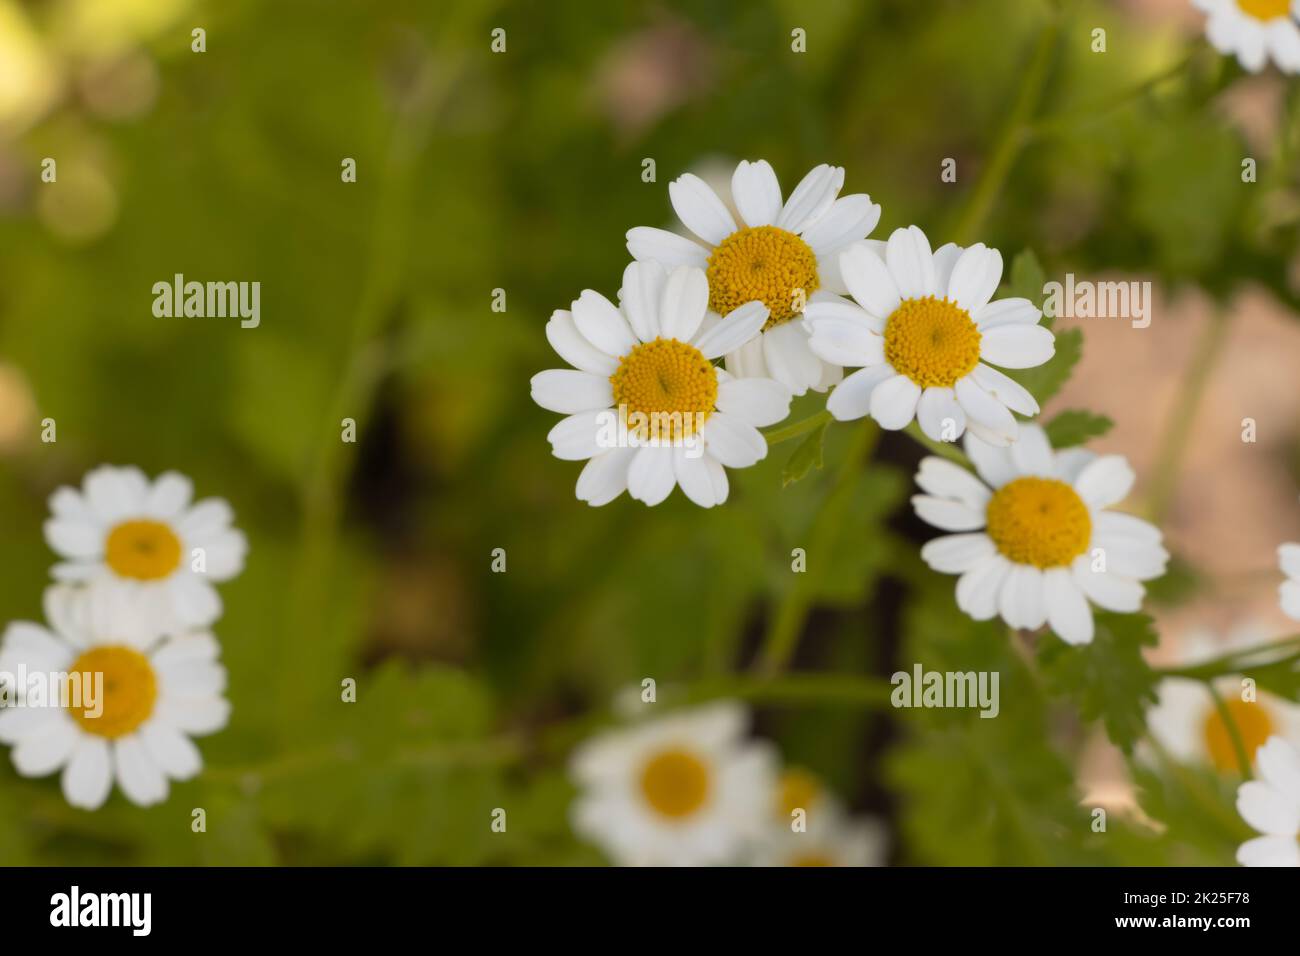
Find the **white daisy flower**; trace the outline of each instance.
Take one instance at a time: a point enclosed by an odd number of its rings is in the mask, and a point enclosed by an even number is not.
[[[880,207],[862,193],[837,198],[844,181],[844,168],[820,165],[808,173],[784,203],[778,179],[769,163],[740,161],[731,179],[731,199],[742,221],[739,225],[725,202],[700,177],[686,173],[669,185],[670,200],[680,220],[705,245],[661,229],[640,226],[627,232],[627,248],[636,260],[659,262],[669,268],[687,264],[708,270],[710,315],[725,316],[754,299],[763,302],[769,311],[762,336],[728,352],[725,368],[738,377],[771,377],[799,396],[811,388],[822,392],[840,379],[842,371],[836,364],[824,362],[809,350],[807,333],[796,319],[806,302],[844,291],[838,256],[848,245],[869,235],[880,219]]]
[[[1127,495],[1136,477],[1122,455],[1099,456],[1078,447],[1054,452],[1041,427],[1025,423],[1016,442],[1008,448],[995,447],[970,434],[964,445],[979,477],[948,460],[929,456],[921,462],[916,480],[924,493],[911,499],[918,517],[950,534],[927,542],[920,556],[936,571],[960,575],[956,588],[957,605],[976,621],[1000,616],[1012,628],[1037,629],[1047,622],[1065,642],[1082,645],[1093,640],[1094,624],[1089,602],[1113,612],[1136,612],[1146,592],[1141,582],[1163,575],[1168,558],[1159,529],[1135,516],[1108,510]]]
[[[1279,598],[1282,611],[1290,618],[1300,621],[1300,544],[1291,543],[1281,545],[1278,550],[1280,568],[1288,580],[1279,585]]]
[[[1300,867],[1300,749],[1280,737],[1272,737],[1255,753],[1260,779],[1244,782],[1238,790],[1237,808],[1244,820],[1263,835],[1248,841],[1239,847],[1236,858],[1241,865],[1256,867]]]
[[[885,429],[899,430],[916,418],[925,434],[935,440],[955,440],[968,429],[993,444],[1007,444],[1017,437],[1017,423],[1012,411],[1031,417],[1039,412],[1038,404],[1026,389],[988,364],[1017,369],[1041,365],[1054,355],[1054,335],[1038,323],[1042,313],[1027,298],[991,299],[1001,280],[1003,265],[1000,253],[980,243],[965,249],[950,243],[933,252],[923,231],[913,226],[896,230],[886,243],[856,243],[841,255],[841,273],[856,304],[842,298],[810,302],[804,317],[812,350],[825,360],[860,369],[846,377],[829,396],[827,408],[837,420],[853,420],[869,414]]]
[[[884,828],[875,820],[852,820],[834,796],[826,791],[816,776],[800,768],[787,768],[777,782],[773,822],[756,845],[752,860],[755,866],[784,867],[858,867],[883,865],[886,842]]]
[[[580,792],[570,812],[574,832],[597,843],[617,865],[716,865],[734,862],[771,822],[775,759],[768,745],[746,739],[747,712],[739,703],[720,702],[610,731],[582,744],[573,756],[570,770]]]
[[[221,615],[222,603],[212,583],[230,580],[242,571],[247,545],[243,533],[231,527],[233,512],[225,499],[210,498],[191,504],[192,485],[189,479],[173,471],[162,474],[151,484],[139,468],[103,466],[86,474],[81,491],[61,486],[49,499],[52,516],[45,524],[46,541],[65,561],[53,567],[53,577],[63,582],[83,582],[107,578],[132,585],[167,629],[201,627],[211,624]]]
[[[706,318],[709,289],[703,269],[680,265],[669,273],[656,262],[632,262],[624,272],[619,307],[595,291],[585,290],[568,311],[555,311],[546,328],[548,341],[573,369],[546,370],[532,377],[532,399],[544,408],[568,415],[547,435],[556,458],[588,461],[577,481],[577,498],[595,506],[606,504],[627,489],[631,497],[653,506],[663,501],[678,484],[689,499],[704,508],[725,502],[729,486],[724,468],[747,468],[766,456],[767,444],[757,427],[774,424],[787,416],[791,397],[787,388],[768,377],[734,378],[710,362],[757,335],[769,313],[761,302],[744,303],[720,320]]]
[[[10,623],[0,643],[0,672],[27,674],[27,684],[17,686],[23,703],[0,709],[0,741],[12,746],[11,758],[19,774],[41,778],[62,769],[62,790],[70,805],[93,810],[105,803],[115,779],[128,800],[143,807],[166,800],[170,780],[190,779],[201,770],[201,756],[189,737],[217,732],[228,722],[229,706],[223,696],[227,673],[218,661],[219,647],[212,633],[194,631],[167,638],[160,635],[151,612],[142,604],[140,591],[110,582],[101,582],[85,587],[55,585],[47,589],[44,604],[49,627],[23,622]],[[91,713],[89,697],[49,699],[39,707],[23,694],[35,675],[79,675],[82,687],[102,678],[102,696]]]
[[[1300,3],[1295,0],[1192,0],[1196,7],[1207,13],[1206,35],[1212,45],[1222,53],[1235,55],[1244,69],[1256,73],[1260,72],[1270,59],[1285,73],[1300,73],[1300,30],[1295,19],[1300,16]]]
[[[1158,701],[1147,713],[1148,726],[1153,736],[1165,751],[1181,763],[1212,766],[1223,773],[1239,773],[1239,764],[1229,731],[1202,681],[1171,677],[1162,680],[1156,687]],[[1247,754],[1253,754],[1270,737],[1278,735],[1300,742],[1300,705],[1259,690],[1254,700],[1242,700],[1241,675],[1228,675],[1215,680],[1214,684],[1237,728]],[[1182,667],[1194,666],[1225,653],[1244,650],[1265,643],[1265,637],[1255,627],[1236,632],[1225,642],[1206,632],[1195,632],[1184,641],[1176,665]]]

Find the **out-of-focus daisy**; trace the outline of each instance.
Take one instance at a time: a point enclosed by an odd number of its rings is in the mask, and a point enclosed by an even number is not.
[[[585,742],[572,756],[571,773],[580,790],[570,815],[575,832],[599,845],[616,865],[714,865],[734,862],[771,822],[775,759],[768,745],[746,739],[747,711],[738,703],[720,702],[610,731]]]
[[[65,561],[53,567],[53,576],[63,582],[82,582],[107,578],[131,585],[141,592],[141,598],[167,629],[203,627],[219,618],[223,604],[212,583],[229,580],[242,571],[247,545],[243,534],[231,526],[233,512],[225,499],[210,498],[191,504],[192,485],[189,479],[175,472],[163,473],[152,484],[138,468],[103,466],[87,473],[80,491],[62,486],[50,498],[51,517],[45,524],[46,541]]]
[[[1291,543],[1281,545],[1278,550],[1280,567],[1287,579],[1279,587],[1279,598],[1282,611],[1290,618],[1300,620],[1300,544]]]
[[[826,791],[816,776],[801,768],[789,768],[782,772],[777,784],[774,811],[771,825],[756,845],[753,857],[755,866],[804,867],[858,867],[883,865],[886,835],[879,823],[872,820],[854,820],[848,816],[834,795]]]
[[[879,220],[881,208],[862,193],[837,198],[844,181],[844,169],[823,164],[808,173],[785,202],[774,169],[764,160],[739,162],[731,179],[731,198],[741,220],[739,224],[726,203],[702,178],[688,173],[669,184],[670,199],[679,219],[705,245],[661,229],[640,226],[627,231],[627,248],[636,260],[656,261],[670,268],[683,264],[708,269],[710,315],[726,316],[750,301],[762,301],[768,310],[761,337],[728,351],[727,370],[740,377],[771,377],[783,383],[793,394],[802,395],[810,388],[823,391],[841,378],[839,365],[823,362],[808,348],[808,335],[797,319],[805,303],[845,290],[839,274],[839,255],[848,245],[869,235]]]
[[[1259,73],[1270,59],[1285,73],[1300,73],[1300,30],[1295,19],[1300,15],[1300,4],[1292,0],[1192,0],[1196,7],[1207,13],[1206,35],[1212,45],[1222,53],[1235,55],[1244,69]]]
[[[1244,820],[1263,835],[1243,843],[1237,853],[1237,861],[1245,866],[1300,867],[1300,749],[1280,737],[1272,737],[1256,752],[1255,761],[1259,769],[1259,779],[1245,782],[1238,789],[1237,808]]]
[[[0,709],[0,742],[11,745],[13,765],[22,776],[43,777],[62,769],[62,790],[70,805],[91,810],[104,804],[115,780],[127,798],[142,807],[166,800],[170,781],[192,778],[201,769],[201,757],[190,737],[219,731],[228,720],[229,706],[223,696],[227,674],[218,660],[219,646],[210,632],[190,632],[167,638],[159,635],[152,612],[141,606],[140,592],[108,581],[85,587],[54,585],[46,591],[45,610],[49,627],[23,622],[10,623],[0,643],[0,671],[27,674],[27,682],[17,687],[22,704]],[[34,675],[79,675],[82,687],[101,679],[102,697],[92,709],[90,697],[47,699],[44,706],[36,706],[24,696]]]
[[[577,497],[594,506],[606,504],[624,491],[648,505],[660,504],[678,484],[689,499],[706,508],[726,501],[729,484],[724,468],[745,468],[766,457],[767,443],[758,429],[787,417],[791,395],[783,385],[766,377],[735,378],[710,362],[757,335],[769,313],[760,301],[742,304],[720,320],[706,317],[710,289],[703,269],[680,265],[669,273],[657,262],[633,262],[625,269],[618,307],[597,292],[585,290],[568,311],[555,311],[546,329],[549,342],[572,369],[540,371],[531,381],[533,399],[544,408],[568,415],[547,435],[556,458],[588,461],[577,482]]]
[[[1047,622],[1063,640],[1075,645],[1091,642],[1095,628],[1089,602],[1111,611],[1137,612],[1144,596],[1143,581],[1163,575],[1168,556],[1159,530],[1144,520],[1109,509],[1126,497],[1136,477],[1124,457],[1116,455],[1099,456],[1078,447],[1054,452],[1040,426],[1022,425],[1019,439],[1008,448],[995,447],[969,434],[964,446],[980,477],[945,459],[930,456],[922,461],[916,479],[924,494],[912,498],[917,515],[935,527],[953,533],[930,541],[921,549],[922,558],[936,571],[960,575],[956,588],[957,606],[977,621],[1000,616],[1013,628],[1035,629]]]
[[[966,249],[949,243],[933,253],[926,235],[916,226],[897,229],[886,243],[856,243],[841,255],[841,275],[856,303],[838,297],[809,303],[803,322],[811,334],[810,348],[825,361],[860,369],[847,376],[831,393],[826,406],[835,418],[848,421],[870,414],[884,429],[903,429],[916,417],[926,435],[936,440],[954,440],[968,430],[991,443],[1005,445],[1018,436],[1014,411],[1030,417],[1040,410],[1031,393],[992,366],[1019,369],[1040,365],[1051,358],[1055,349],[1053,333],[1038,324],[1042,313],[1027,298],[991,299],[1001,280],[1003,265],[1000,253],[979,243]]]
[[[1225,773],[1238,773],[1239,766],[1230,733],[1202,681],[1166,677],[1157,687],[1158,703],[1147,712],[1148,726],[1156,740],[1173,757],[1183,763],[1208,764]],[[1262,691],[1256,691],[1256,700],[1243,700],[1241,679],[1244,675],[1230,675],[1216,679],[1214,685],[1237,728],[1247,754],[1253,755],[1270,736],[1279,735],[1300,742],[1300,706]],[[1184,643],[1175,666],[1193,666],[1219,655],[1266,643],[1253,628],[1234,633],[1227,641],[1219,641],[1207,633],[1192,634]]]

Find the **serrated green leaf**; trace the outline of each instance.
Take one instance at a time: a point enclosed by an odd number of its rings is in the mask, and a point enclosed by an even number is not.
[[[1155,687],[1158,677],[1143,657],[1142,648],[1156,645],[1158,638],[1149,615],[1097,614],[1094,640],[1089,645],[1069,646],[1054,636],[1044,639],[1040,647],[1039,659],[1051,690],[1074,699],[1084,720],[1101,720],[1111,741],[1128,754],[1145,731],[1145,711],[1156,700]]]
[[[1036,306],[1041,307],[1044,295],[1043,290],[1046,280],[1045,273],[1036,255],[1032,250],[1026,249],[1017,254],[1012,262],[1009,279],[1008,296],[1028,299]],[[1052,318],[1045,316],[1043,322],[1045,326],[1050,327]]]
[[[823,467],[824,438],[829,422],[823,422],[801,442],[783,467],[781,477],[782,487],[785,487],[806,477],[809,472]]]
[[[1052,418],[1044,427],[1048,438],[1053,448],[1068,448],[1084,444],[1091,439],[1104,435],[1113,427],[1114,421],[1107,416],[1083,410],[1072,409],[1063,411]]]
[[[1007,374],[1027,389],[1041,405],[1057,394],[1069,379],[1076,365],[1082,356],[1082,330],[1076,327],[1055,334],[1055,353],[1049,361],[1034,368],[1015,370],[1007,370]]]

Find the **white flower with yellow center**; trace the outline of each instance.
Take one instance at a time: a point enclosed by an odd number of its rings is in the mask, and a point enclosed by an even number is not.
[[[1292,0],[1192,0],[1196,7],[1207,13],[1206,35],[1212,45],[1222,53],[1235,55],[1243,68],[1256,73],[1261,71],[1270,59],[1285,73],[1300,73],[1300,27],[1296,26],[1300,13],[1300,4]]]
[[[787,768],[778,779],[772,823],[756,845],[753,857],[753,865],[775,867],[859,867],[883,865],[886,842],[884,828],[875,820],[854,820],[847,815],[837,799],[826,791],[816,776],[801,768]]]
[[[1158,703],[1148,711],[1147,722],[1152,735],[1165,751],[1181,763],[1212,766],[1223,773],[1239,774],[1239,764],[1231,735],[1203,682],[1174,677],[1163,679],[1156,687]],[[1215,680],[1214,685],[1235,724],[1247,754],[1252,755],[1271,736],[1280,735],[1292,740],[1300,740],[1300,705],[1256,689],[1249,700],[1243,698],[1242,675],[1227,675]],[[1192,667],[1225,653],[1241,652],[1266,643],[1264,637],[1254,628],[1235,633],[1225,642],[1208,633],[1193,633],[1184,642],[1175,666]]]
[[[542,371],[532,378],[532,398],[543,408],[568,415],[547,435],[557,459],[588,461],[577,481],[577,498],[595,506],[606,504],[624,492],[650,506],[662,502],[678,484],[689,499],[704,508],[725,502],[730,487],[724,468],[747,468],[766,456],[768,445],[758,429],[787,417],[791,395],[783,385],[767,377],[734,378],[711,362],[759,333],[768,311],[759,301],[742,304],[720,320],[705,318],[710,289],[703,269],[680,265],[668,273],[656,262],[633,262],[625,269],[618,307],[597,292],[585,290],[568,311],[555,311],[545,330],[552,346],[573,368]]]
[[[807,302],[845,290],[839,274],[839,255],[848,245],[869,235],[879,220],[881,208],[864,193],[838,197],[844,181],[844,169],[822,164],[808,173],[784,203],[779,183],[770,163],[740,161],[731,179],[731,198],[742,222],[738,224],[727,205],[704,180],[690,173],[669,184],[670,201],[680,220],[704,245],[660,228],[636,227],[627,232],[627,248],[635,259],[659,262],[669,268],[687,264],[708,270],[710,315],[726,316],[749,301],[762,301],[768,309],[763,335],[728,353],[726,369],[739,377],[772,377],[799,396],[811,388],[823,392],[843,374],[837,365],[823,362],[809,349],[807,333],[797,319]]]
[[[1243,783],[1238,790],[1237,807],[1243,819],[1263,835],[1248,841],[1239,847],[1236,858],[1241,865],[1255,867],[1300,867],[1300,751],[1295,744],[1280,737],[1272,737],[1256,752],[1255,761],[1259,770],[1259,779]]]
[[[1281,545],[1278,551],[1280,567],[1287,579],[1279,587],[1279,600],[1282,611],[1290,618],[1300,621],[1300,544],[1291,543]]]
[[[1036,629],[1047,623],[1068,644],[1086,644],[1093,639],[1094,625],[1090,603],[1115,612],[1136,612],[1146,594],[1142,582],[1163,575],[1168,558],[1159,529],[1136,517],[1108,509],[1126,497],[1136,477],[1124,457],[1116,455],[1099,456],[1078,447],[1054,452],[1039,425],[1022,425],[1019,439],[1009,447],[996,447],[968,434],[964,445],[979,477],[951,461],[931,456],[922,461],[915,480],[925,493],[911,499],[917,515],[933,526],[952,533],[935,539],[923,546],[921,556],[933,570],[960,575],[956,588],[957,605],[976,621],[999,616],[1012,628]]]
[[[776,758],[767,745],[746,739],[747,711],[737,703],[720,702],[610,731],[583,743],[571,758],[571,773],[580,791],[570,813],[574,832],[595,843],[618,865],[717,865],[735,862],[770,823]]]
[[[162,474],[151,484],[138,468],[103,466],[86,474],[81,491],[60,487],[50,498],[51,517],[45,524],[46,541],[65,561],[53,567],[54,578],[67,582],[84,582],[107,578],[133,586],[167,629],[208,626],[220,616],[223,605],[212,583],[230,580],[242,570],[247,546],[243,533],[231,527],[233,514],[226,500],[211,498],[191,504],[191,480],[173,471]]]
[[[23,622],[10,623],[0,643],[0,672],[27,674],[27,683],[17,687],[22,703],[0,709],[0,741],[12,746],[12,762],[21,776],[42,777],[62,769],[62,790],[70,805],[86,809],[97,809],[108,798],[114,779],[129,800],[143,807],[166,800],[170,780],[190,779],[201,769],[201,757],[190,737],[219,731],[227,722],[230,707],[223,696],[226,678],[216,639],[207,632],[188,632],[172,637],[161,637],[152,614],[142,603],[140,592],[106,580],[86,587],[56,585],[46,590],[45,611],[49,627]],[[77,675],[80,687],[102,687],[102,695],[48,696],[43,705],[32,704],[23,692],[35,675]]]
[[[883,429],[899,430],[916,418],[925,434],[935,440],[954,441],[968,429],[992,444],[1006,444],[1016,438],[1018,427],[1013,411],[1030,417],[1040,410],[1030,392],[991,365],[1019,369],[1041,365],[1054,355],[1054,336],[1038,323],[1042,313],[1027,298],[992,299],[1003,273],[1001,253],[978,244],[965,249],[950,243],[933,252],[923,231],[913,226],[896,230],[886,243],[856,243],[841,255],[841,273],[856,304],[843,298],[811,302],[804,315],[812,350],[827,361],[858,369],[836,386],[826,405],[837,420],[854,420],[870,414]]]

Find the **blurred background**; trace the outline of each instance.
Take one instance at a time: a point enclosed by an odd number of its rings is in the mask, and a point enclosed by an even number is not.
[[[646,676],[670,693],[744,672],[773,628],[795,625],[794,671],[884,677],[899,669],[1003,669],[1003,719],[864,708],[847,699],[756,702],[757,732],[890,832],[890,863],[1228,863],[1246,831],[1231,809],[1232,780],[1210,768],[1180,769],[1181,790],[1119,751],[1068,702],[1043,697],[1001,628],[972,624],[955,610],[951,579],[925,570],[916,551],[930,535],[905,505],[921,449],[903,435],[885,436],[867,469],[840,474],[849,425],[828,430],[824,467],[783,488],[792,442],[732,479],[731,501],[705,513],[677,495],[653,510],[625,498],[593,510],[574,499],[577,465],[552,459],[545,437],[556,417],[530,403],[529,376],[555,364],[544,322],[588,287],[612,297],[627,259],[623,232],[635,225],[673,226],[666,184],[687,170],[724,184],[737,159],[768,158],[787,190],[821,161],[846,167],[845,192],[867,192],[884,207],[876,238],[915,222],[931,235],[1035,252],[1046,278],[1152,280],[1153,322],[1061,318],[1056,329],[1082,329],[1084,357],[1045,413],[1084,407],[1116,421],[1095,447],[1129,454],[1139,471],[1137,509],[1162,521],[1177,561],[1152,595],[1160,639],[1153,661],[1180,661],[1184,635],[1252,624],[1268,637],[1291,633],[1276,609],[1276,544],[1300,538],[1300,326],[1295,323],[1300,101],[1280,73],[1246,76],[1203,42],[1201,15],[1181,0],[856,0],[552,3],[187,0],[0,0],[0,621],[36,620],[53,556],[41,536],[48,494],[102,462],[190,474],[198,495],[227,497],[252,548],[218,625],[234,710],[228,729],[201,742],[206,771],[148,811],[115,796],[96,814],[68,808],[54,778],[24,781],[0,760],[0,863],[562,864],[602,862],[568,827],[565,753]],[[151,285],[179,273],[196,280],[261,281],[261,323],[153,317]],[[808,574],[790,574],[790,550],[812,543]],[[1108,833],[1091,832],[1086,807],[1112,808]],[[510,808],[508,833],[489,831],[493,807]],[[358,679],[358,703],[339,704],[343,678]],[[193,807],[207,808],[209,834],[190,832]],[[1241,182],[1242,157],[1258,159],[1258,182]],[[357,444],[338,440],[343,417],[357,421]],[[57,159],[57,184],[40,181],[43,158]],[[1242,443],[1242,419],[1257,421],[1258,443]],[[823,399],[806,396],[791,419],[814,413]],[[44,418],[57,421],[57,443],[40,442]],[[957,160],[957,182],[940,181],[943,159]],[[193,28],[206,29],[206,53],[191,52]],[[806,30],[807,53],[791,52],[793,29]],[[356,183],[341,182],[343,159],[356,159]],[[838,488],[837,521],[818,516]],[[506,30],[506,52],[491,52],[493,29]]]

